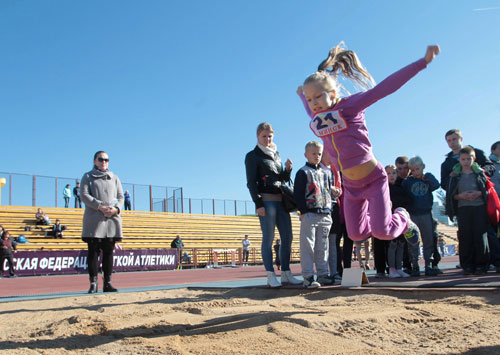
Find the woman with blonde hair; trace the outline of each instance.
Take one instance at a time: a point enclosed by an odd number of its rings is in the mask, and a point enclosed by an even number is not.
[[[274,131],[270,123],[264,122],[257,127],[257,146],[246,155],[245,161],[247,181],[247,185],[256,208],[256,212],[259,217],[263,237],[261,249],[262,257],[267,274],[267,286],[272,287],[278,287],[282,284],[301,284],[302,282],[294,277],[290,270],[291,247],[293,238],[290,214],[285,210],[282,200],[280,185],[290,181],[290,175],[293,165],[291,160],[287,159],[284,168],[276,145],[273,141]],[[277,227],[281,238],[280,259],[282,268],[280,284],[276,276],[273,265],[273,243],[275,227]]]

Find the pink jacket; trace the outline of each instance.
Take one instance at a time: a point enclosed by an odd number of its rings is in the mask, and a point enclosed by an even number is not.
[[[363,164],[373,158],[371,143],[368,136],[368,132],[365,121],[365,109],[374,103],[397,90],[424,68],[426,68],[426,61],[422,58],[392,74],[373,88],[341,99],[336,105],[329,110],[314,114],[310,109],[303,93],[301,97],[307,112],[312,119],[310,126],[314,133],[323,140],[324,149],[332,158],[333,163],[339,171]]]

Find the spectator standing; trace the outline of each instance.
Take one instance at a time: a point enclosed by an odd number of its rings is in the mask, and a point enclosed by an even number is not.
[[[431,211],[432,223],[433,245],[433,249],[431,261],[432,265],[432,269],[436,271],[438,275],[443,273],[443,272],[438,266],[438,265],[441,260],[441,255],[439,251],[438,242],[438,236],[439,234],[437,229],[439,221],[434,217],[432,210]]]
[[[459,153],[463,146],[462,143],[463,138],[460,130],[456,129],[452,129],[445,133],[446,142],[452,151],[448,153],[445,160],[441,166],[441,187],[447,191],[449,182],[450,175],[455,165],[459,163]],[[496,270],[500,272],[500,241],[498,238],[495,226],[488,223],[488,229],[487,233],[490,256],[490,263],[496,266]],[[495,171],[495,165],[487,158],[482,150],[469,146],[475,151],[475,162],[483,169],[486,176],[490,177],[494,177]],[[461,232],[459,227],[458,234]]]
[[[71,191],[70,186],[71,185],[67,184],[64,189],[63,191],[63,195],[65,203],[65,208],[68,208],[71,196]]]
[[[76,185],[73,189],[73,193],[75,200],[75,208],[81,208],[82,206],[81,207],[80,189],[80,183],[77,179],[76,184]]]
[[[243,260],[243,265],[244,267],[248,266],[248,261],[250,249],[251,241],[250,243],[249,236],[247,235],[245,235],[243,240],[242,241]]]
[[[423,253],[425,264],[425,276],[436,276],[438,272],[432,268],[432,262],[431,258],[434,250],[433,219],[432,214],[433,196],[432,192],[438,189],[440,185],[438,180],[430,173],[424,173],[425,165],[420,157],[417,156],[410,159],[408,164],[411,171],[411,175],[403,181],[402,185],[406,193],[413,199],[409,209],[410,215],[413,221],[419,228],[423,246]],[[410,253],[414,259],[416,254],[418,259],[419,250],[418,239],[415,244],[410,241]],[[417,270],[414,264],[413,267],[412,276],[417,276]]]
[[[337,198],[339,209],[339,226],[337,231],[338,233],[336,245],[337,251],[337,272],[341,278],[343,273],[343,269],[351,268],[352,262],[352,257],[354,244],[353,240],[349,238],[345,222],[344,213],[344,203],[343,194]],[[343,241],[342,248],[340,245],[341,241]],[[339,277],[334,277],[334,279],[339,279]],[[335,220],[331,221],[335,223]],[[377,240],[376,238],[375,242],[376,244]]]
[[[445,246],[446,244],[443,238],[441,237],[439,237],[438,242],[440,250],[441,255],[444,256],[445,254]]]
[[[495,185],[495,189],[499,197],[500,195],[500,141],[496,141],[491,147],[491,154],[489,157],[492,163],[495,168],[495,172],[494,173],[491,177],[491,183],[492,181]]]
[[[45,214],[41,208],[38,208],[37,212],[35,216],[36,220],[36,225],[50,225],[51,223],[50,218]]]
[[[176,235],[176,236],[172,242],[171,243],[171,248],[173,249],[177,249],[181,251],[184,247],[184,243],[182,241],[180,237],[180,235]]]
[[[447,191],[448,187],[449,179],[455,165],[459,163],[459,153],[462,148],[462,135],[460,130],[456,129],[451,129],[445,133],[446,142],[451,150],[446,156],[445,161],[441,165],[441,187]],[[484,171],[487,176],[491,177],[495,173],[495,168],[492,162],[487,158],[482,150],[470,146],[475,152],[475,161]]]
[[[334,282],[328,275],[328,239],[332,221],[331,215],[333,179],[331,171],[321,168],[320,163],[323,152],[323,145],[316,141],[309,141],[305,148],[306,165],[296,173],[294,188],[294,195],[300,215],[301,224],[300,229],[300,260],[305,288],[316,288],[323,285],[330,285]],[[314,279],[314,267],[316,267],[317,279]]]
[[[369,264],[370,258],[370,239],[372,238],[367,238],[366,240],[358,241],[354,242],[354,243],[356,250],[356,258],[358,261],[360,269],[361,268],[365,270],[370,270]],[[361,252],[362,249],[364,249],[365,255],[365,260],[363,263],[363,258]]]
[[[404,235],[401,235],[397,238],[390,241],[387,251],[387,263],[389,267],[389,277],[392,278],[409,277],[409,274],[402,270],[404,249],[407,244]],[[401,185],[396,185],[396,181],[398,176],[397,173],[396,166],[392,165],[387,165],[385,168],[388,178],[390,194],[393,209],[400,207],[407,207],[411,200],[404,190]]]
[[[486,209],[487,200],[486,183],[486,176],[484,172],[475,161],[475,152],[472,147],[466,146],[459,151],[459,159],[460,163],[454,167],[449,181],[446,199],[446,212],[450,219],[457,218],[459,231],[458,235],[460,253],[459,251],[460,265],[462,266],[465,275],[476,274],[484,274],[487,272],[489,263],[489,248],[487,236],[488,220]]]
[[[0,277],[4,276],[3,275],[4,269],[4,263],[7,259],[9,266],[9,273],[10,277],[15,277],[14,266],[13,254],[13,250],[16,251],[16,242],[10,236],[9,231],[3,231],[3,232],[0,238],[0,268],[1,272]]]
[[[103,151],[97,151],[94,156],[94,166],[92,170],[84,174],[81,180],[81,198],[85,206],[83,218],[82,240],[88,244],[88,267],[90,282],[89,293],[96,293],[98,289],[97,279],[98,269],[98,257],[102,250],[102,268],[104,281],[103,292],[117,292],[111,283],[111,275],[113,271],[113,254],[115,243],[122,240],[122,221],[120,213],[124,198],[120,178],[109,170],[109,155]]]
[[[398,206],[393,208],[402,207],[408,210],[411,203],[411,198],[407,196],[402,187],[402,182],[409,176],[410,172],[408,165],[408,157],[404,156],[398,156],[395,161],[397,176],[394,186],[397,192],[395,197],[397,200]],[[405,243],[404,247],[403,256],[403,271],[409,274],[412,270],[412,264],[409,252],[409,244]],[[377,254],[375,253],[375,259]],[[401,192],[404,194],[402,196]]]
[[[282,202],[281,185],[290,181],[290,175],[293,165],[292,161],[288,158],[283,167],[280,155],[274,142],[274,131],[270,123],[264,122],[257,126],[257,146],[245,156],[245,161],[247,184],[258,215],[262,232],[262,244],[261,248],[262,256],[267,275],[267,286],[272,287],[279,287],[283,284],[301,284],[302,282],[293,276],[290,269],[291,246],[293,238],[290,214],[286,211]],[[280,259],[282,265],[281,282],[277,278],[274,271],[272,246],[276,226],[281,238]]]
[[[500,239],[499,241],[500,233],[500,225],[494,226],[490,225],[488,233],[488,240],[490,248],[491,263],[496,267],[496,272],[500,274]],[[491,178],[491,181],[495,184],[494,188],[498,196],[500,196],[500,141],[496,141],[491,147],[491,152],[490,159],[495,166],[495,170],[494,174]]]
[[[323,154],[321,160],[320,166],[328,172],[332,177],[334,185],[332,188],[332,195],[331,193],[332,201],[331,211],[332,224],[328,238],[328,258],[329,276],[335,283],[335,279],[341,279],[341,278],[338,272],[338,262],[337,239],[340,235],[340,217],[339,212],[338,199],[342,192],[341,187],[340,173],[335,168],[328,154]]]
[[[131,197],[128,190],[126,190],[124,196],[125,200],[124,205],[125,210],[131,210]]]
[[[280,244],[281,246],[280,240],[281,239],[277,238],[274,245],[275,259],[275,263],[277,267],[278,270],[280,270],[281,264],[279,257],[280,249]]]
[[[171,247],[172,249],[176,249],[179,262],[178,267],[180,269],[182,268],[183,254],[184,244],[181,239],[180,236],[181,235],[176,235],[176,236],[172,242],[171,243]]]

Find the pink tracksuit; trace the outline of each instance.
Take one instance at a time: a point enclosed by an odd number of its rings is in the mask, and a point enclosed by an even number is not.
[[[365,122],[365,109],[377,101],[396,91],[426,66],[426,61],[422,58],[396,72],[369,90],[343,98],[334,106],[330,110],[314,113],[310,109],[303,94],[301,97],[307,112],[311,117],[310,127],[316,135],[323,140],[325,152],[331,156],[334,166],[341,171],[370,161],[373,157],[372,148]],[[371,236],[381,239],[391,240],[406,232],[408,228],[408,222],[406,216],[399,212],[391,213],[391,204],[386,173],[381,163],[367,176],[360,180],[350,180],[343,176],[344,194],[344,208],[347,230],[350,238],[355,241],[363,240]]]

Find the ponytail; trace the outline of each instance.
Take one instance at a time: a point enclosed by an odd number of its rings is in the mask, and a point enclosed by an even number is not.
[[[364,89],[368,89],[374,86],[375,83],[372,77],[364,67],[358,58],[355,52],[344,48],[344,43],[342,41],[330,50],[327,58],[321,62],[321,63],[318,67],[318,72],[327,72],[337,81],[338,74],[341,74],[345,77],[352,80],[356,84]]]

